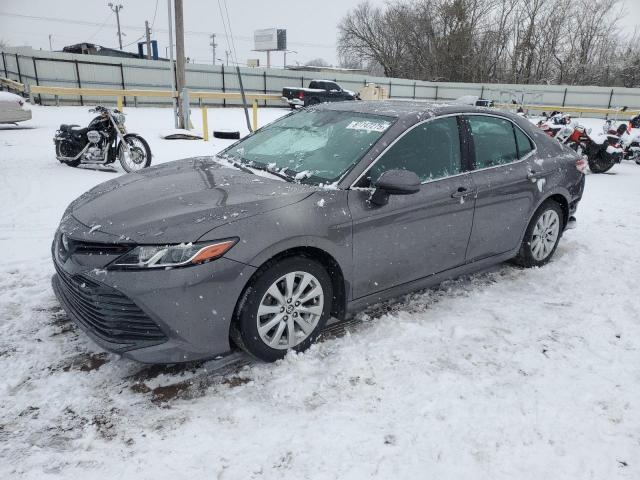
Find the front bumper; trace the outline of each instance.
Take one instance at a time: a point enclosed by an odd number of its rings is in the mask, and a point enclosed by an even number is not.
[[[124,271],[97,269],[87,270],[70,258],[61,265],[54,254],[57,273],[52,280],[54,291],[64,309],[76,324],[104,349],[143,363],[173,363],[205,359],[226,353],[230,350],[229,329],[237,301],[255,268],[223,257],[207,264],[170,270]],[[73,293],[73,288],[87,291]],[[84,293],[84,299],[78,296]]]

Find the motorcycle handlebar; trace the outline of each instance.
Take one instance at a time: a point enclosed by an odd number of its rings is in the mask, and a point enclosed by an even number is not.
[[[125,114],[121,112],[116,108],[112,109],[102,106],[97,106],[93,108],[88,110],[89,113],[107,113],[111,112],[112,113],[125,115]]]

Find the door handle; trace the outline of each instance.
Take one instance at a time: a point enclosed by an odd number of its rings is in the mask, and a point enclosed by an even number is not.
[[[538,174],[539,173],[533,170],[530,170],[527,174],[527,179],[531,180],[535,180],[537,178]]]
[[[463,198],[470,195],[474,193],[474,191],[470,190],[465,187],[459,187],[456,191],[451,194],[452,199],[453,198]]]

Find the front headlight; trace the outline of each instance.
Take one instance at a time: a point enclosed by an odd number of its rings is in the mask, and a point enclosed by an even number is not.
[[[235,238],[211,243],[203,243],[191,244],[138,246],[113,262],[109,267],[119,269],[138,269],[171,268],[202,264],[216,259],[222,256],[236,244],[239,239]]]
[[[119,113],[115,115],[116,121],[117,124],[121,126],[124,125],[125,121],[125,115],[121,113]]]

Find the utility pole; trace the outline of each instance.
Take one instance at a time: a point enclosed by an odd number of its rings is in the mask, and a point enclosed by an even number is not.
[[[217,45],[215,42],[215,34],[211,34],[210,36],[211,40],[210,45],[212,48],[212,65],[215,65],[216,55],[216,49]]]
[[[229,57],[231,53],[231,51],[225,51],[226,59],[226,66],[229,66]]]
[[[177,90],[179,95],[182,95],[182,91],[185,87],[185,62],[184,39],[183,3],[183,0],[175,0],[175,21],[176,43],[176,69]],[[183,103],[180,98],[178,102],[178,110],[179,128],[187,128],[190,126],[184,124],[184,120]]]
[[[111,8],[111,10],[116,13],[119,44],[119,49],[122,50],[122,35],[120,25],[119,13],[120,11],[123,7],[124,6],[120,4],[115,6],[112,2],[107,5]]]
[[[48,37],[49,41],[50,51],[53,51],[52,44],[52,34],[49,34]]]
[[[171,85],[172,101],[174,120],[174,127],[178,128],[179,122],[178,124],[177,100],[174,94],[176,89],[175,80],[175,69],[173,51],[173,14],[171,0],[167,0],[168,15],[169,39],[170,71]]]
[[[148,21],[145,21],[145,25],[146,45],[146,51],[147,49],[146,57],[147,59],[151,59],[151,45],[150,40],[151,30],[150,30]]]

